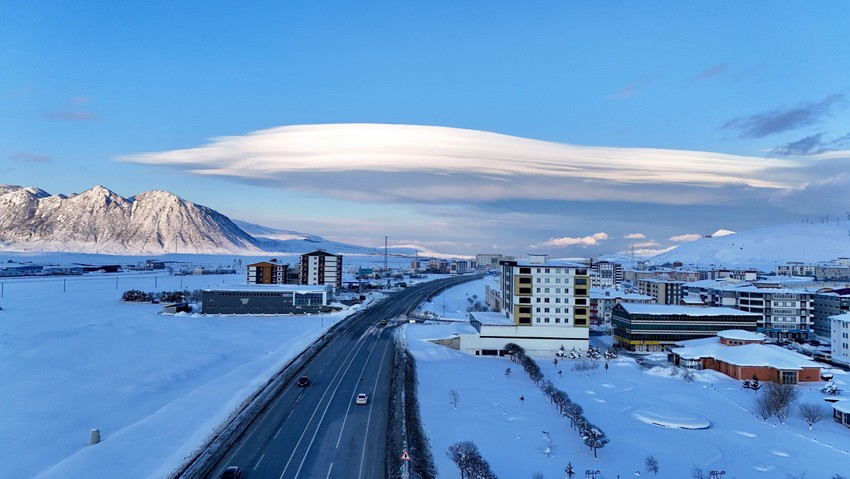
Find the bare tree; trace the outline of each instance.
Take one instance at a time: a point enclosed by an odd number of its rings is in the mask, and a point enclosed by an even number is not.
[[[691,471],[691,475],[692,479],[707,479],[707,474],[699,467],[695,465],[694,464]]]
[[[810,430],[814,424],[825,418],[826,414],[824,410],[819,405],[811,403],[804,403],[799,405],[799,410],[800,416],[808,423]]]
[[[795,401],[799,398],[800,393],[796,385],[790,384],[768,383],[766,387],[765,395],[769,396],[774,405],[774,413],[783,424],[792,411],[791,407]]]
[[[457,409],[459,401],[459,394],[456,390],[452,389],[451,391],[450,389],[450,404],[455,408],[453,409]]]
[[[450,445],[447,452],[447,456],[454,462],[461,472],[461,479],[469,477],[467,474],[468,473],[475,456],[480,456],[477,446],[472,441],[463,441]]]
[[[648,473],[652,473],[654,476],[658,474],[659,468],[659,464],[657,459],[652,455],[646,457],[645,462],[646,469]]]
[[[766,421],[774,415],[774,410],[772,401],[764,394],[757,396],[754,402],[754,410],[762,419]]]

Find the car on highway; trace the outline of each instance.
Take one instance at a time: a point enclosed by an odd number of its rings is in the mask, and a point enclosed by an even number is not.
[[[224,470],[220,476],[220,479],[241,479],[242,477],[240,468],[237,466],[228,466]]]
[[[309,385],[310,384],[310,380],[308,376],[302,376],[298,379],[297,383],[297,387],[305,387]]]
[[[363,405],[367,404],[368,400],[368,396],[364,393],[359,393],[356,397],[355,403],[358,405]]]
[[[380,319],[380,325],[384,326],[387,325],[387,321],[386,319],[382,319],[381,321]]]

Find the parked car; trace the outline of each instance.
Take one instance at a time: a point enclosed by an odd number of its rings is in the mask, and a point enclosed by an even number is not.
[[[229,466],[221,473],[220,479],[241,479],[242,476],[240,468],[237,466]]]
[[[357,405],[363,405],[367,404],[368,400],[368,396],[364,393],[359,393],[357,396],[355,401]]]
[[[297,387],[305,387],[309,385],[310,384],[310,380],[308,376],[302,376],[298,379],[297,383]]]

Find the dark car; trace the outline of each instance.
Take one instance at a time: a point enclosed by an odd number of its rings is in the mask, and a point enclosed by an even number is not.
[[[221,473],[220,479],[241,479],[242,476],[240,468],[237,466],[229,466]]]
[[[310,384],[310,380],[308,376],[302,376],[298,379],[297,383],[297,387],[305,387],[309,385]]]

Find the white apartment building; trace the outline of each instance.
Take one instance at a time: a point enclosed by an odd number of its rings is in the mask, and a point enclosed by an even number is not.
[[[526,347],[522,342],[522,337],[534,342],[527,345],[537,354],[546,351],[554,353],[562,346],[569,349],[577,344],[584,350],[587,346],[589,315],[589,279],[586,265],[562,261],[550,261],[547,254],[529,255],[528,261],[501,261],[501,314],[519,328],[541,328],[540,335],[526,331],[510,337],[521,346]],[[542,328],[550,328],[551,331],[542,332]],[[505,344],[512,341],[505,339]]]
[[[850,313],[831,317],[831,352],[832,360],[850,365]]]

